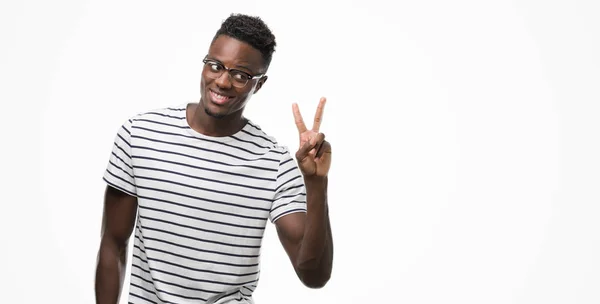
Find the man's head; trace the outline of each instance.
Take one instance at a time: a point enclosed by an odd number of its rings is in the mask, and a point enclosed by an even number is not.
[[[213,39],[213,43],[219,36],[224,35],[237,39],[250,45],[261,53],[264,61],[265,69],[269,67],[276,45],[275,37],[265,23],[258,17],[239,14],[233,14],[223,22],[220,29],[216,33]]]
[[[243,109],[250,98],[254,94],[263,86],[267,79],[266,73],[270,64],[276,46],[275,37],[265,23],[258,17],[243,15],[232,15],[222,23],[221,27],[215,34],[204,62],[201,83],[201,103],[208,115],[219,118],[235,113]]]

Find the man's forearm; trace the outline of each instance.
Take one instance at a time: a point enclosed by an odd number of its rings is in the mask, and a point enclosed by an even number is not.
[[[305,284],[317,287],[322,287],[329,278],[331,272],[333,253],[333,244],[331,235],[327,201],[327,177],[322,178],[310,179],[305,179],[305,183],[307,192],[307,214],[304,235],[298,256],[297,266],[302,275],[305,279],[303,280]]]
[[[126,260],[127,246],[119,246],[108,241],[103,240],[99,252],[96,274],[95,291],[97,304],[117,304],[119,299],[126,269]]]

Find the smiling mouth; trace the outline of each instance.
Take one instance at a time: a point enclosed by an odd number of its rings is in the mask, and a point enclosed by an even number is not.
[[[222,95],[217,93],[212,90],[209,89],[209,94],[212,102],[217,104],[221,105],[226,103],[233,98],[233,97]]]

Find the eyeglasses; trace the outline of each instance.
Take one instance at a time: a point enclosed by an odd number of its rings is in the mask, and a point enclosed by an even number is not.
[[[216,79],[220,78],[225,71],[229,72],[229,76],[233,86],[239,88],[243,88],[247,84],[249,80],[258,79],[264,76],[264,74],[251,75],[248,73],[235,69],[231,69],[226,67],[221,63],[215,60],[212,60],[205,57],[203,61],[206,74],[209,78]]]

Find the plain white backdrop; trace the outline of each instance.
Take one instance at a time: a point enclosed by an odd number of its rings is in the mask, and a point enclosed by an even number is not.
[[[598,1],[433,1],[118,1],[66,1],[3,1],[0,5],[0,61],[2,209],[0,213],[0,295],[5,303],[92,303],[104,187],[102,178],[115,134],[122,121],[139,112],[198,100],[201,61],[219,24],[233,11],[261,16],[276,34],[278,45],[265,87],[250,102],[246,115],[294,151],[298,144],[290,105],[297,101],[306,120],[311,119],[320,96],[328,97],[322,129],[334,148],[330,178],[330,208],[335,247],[334,271],[330,283],[321,290],[308,290],[298,281],[270,223],[262,252],[262,274],[255,296],[256,303],[458,303],[463,304],[600,303],[600,56],[600,7]],[[126,303],[127,286],[121,302]]]

